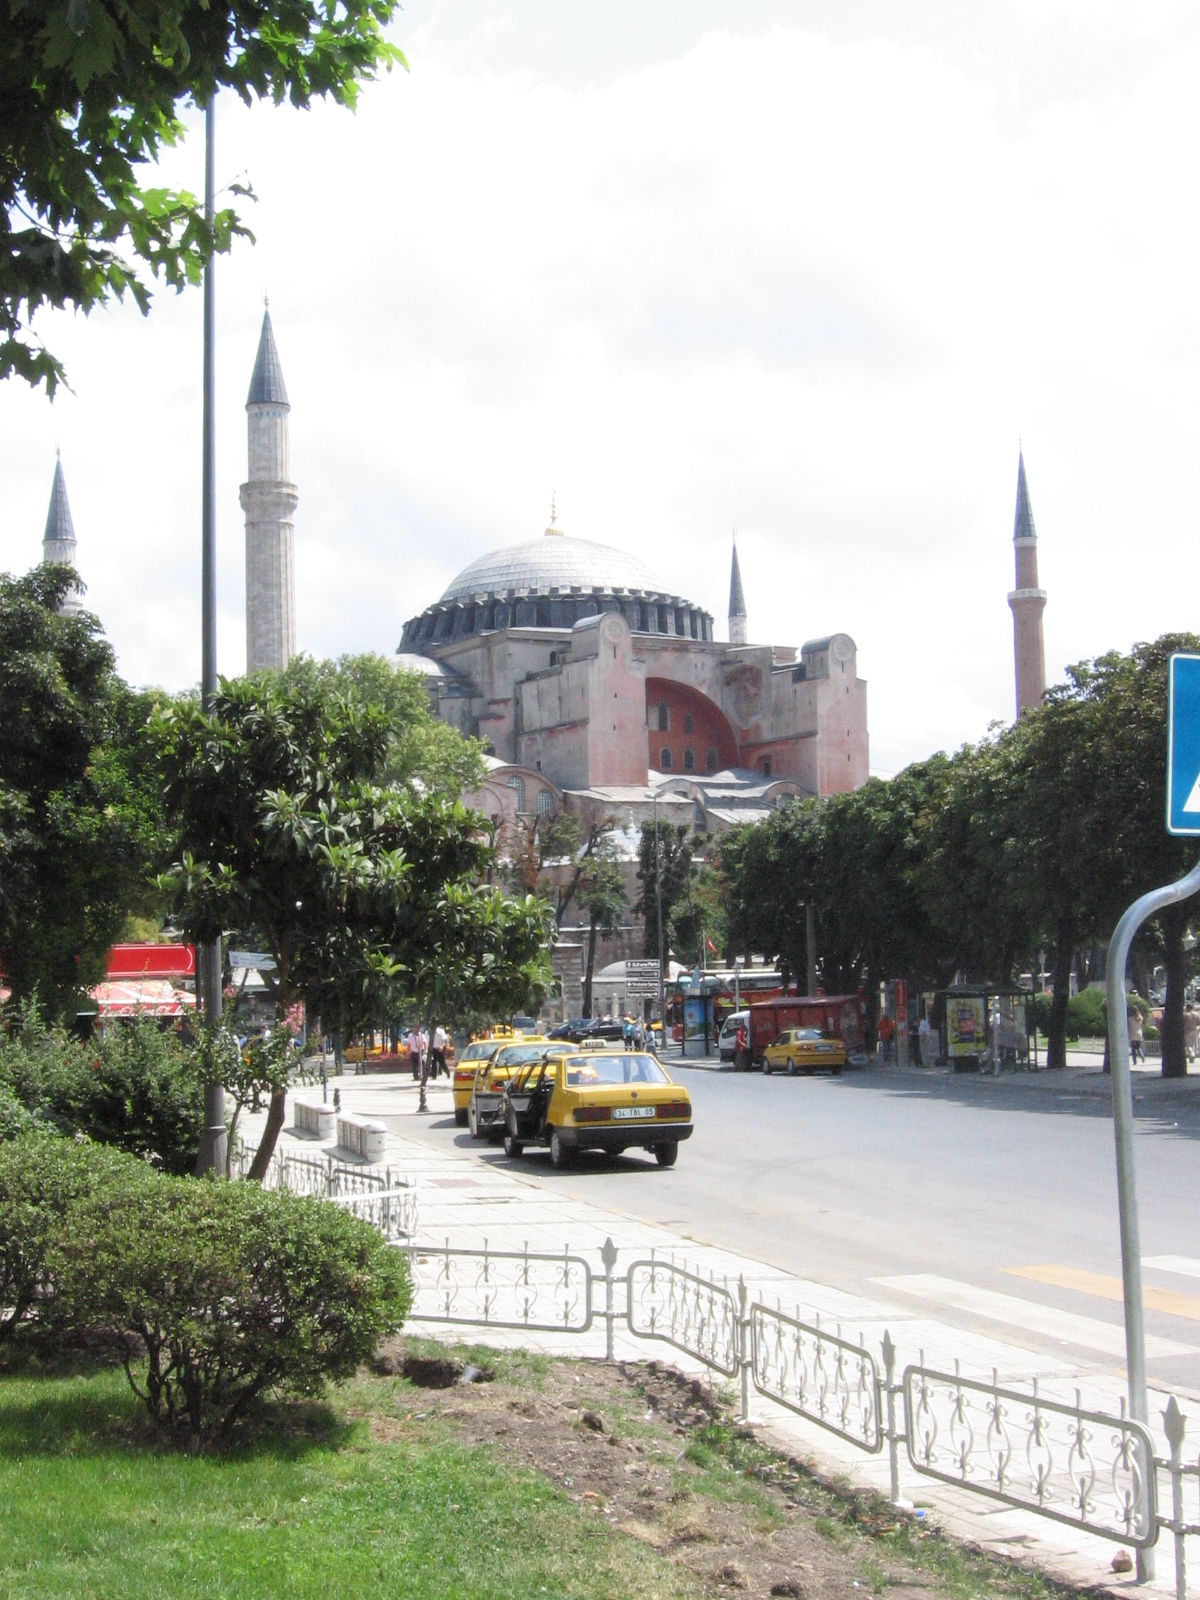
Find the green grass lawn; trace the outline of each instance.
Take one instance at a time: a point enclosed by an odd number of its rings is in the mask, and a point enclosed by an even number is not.
[[[324,1600],[402,1597],[625,1596],[632,1592],[645,1600],[697,1593],[690,1579],[655,1551],[615,1533],[532,1473],[507,1470],[492,1452],[465,1449],[411,1422],[413,1399],[375,1381],[369,1385],[373,1407],[382,1402],[392,1438],[354,1414],[367,1395],[353,1384],[330,1405],[290,1411],[285,1429],[226,1455],[184,1456],[153,1439],[121,1372],[74,1378],[0,1379],[0,1597],[64,1596],[138,1600],[278,1596]]]

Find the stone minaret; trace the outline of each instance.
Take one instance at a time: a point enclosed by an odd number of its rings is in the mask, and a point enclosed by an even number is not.
[[[246,405],[248,420],[248,481],[240,488],[240,501],[246,517],[246,597],[247,673],[286,667],[295,649],[293,528],[292,518],[298,500],[297,489],[289,480],[288,437],[289,404],[269,314],[265,310],[258,352]]]
[[[747,615],[736,545],[736,537],[734,537],[732,556],[728,615],[729,642],[734,645],[745,645],[747,641]]]
[[[43,561],[66,564],[75,567],[77,546],[60,457],[56,462],[51,495],[43,542]],[[74,586],[68,590],[60,607],[60,615],[76,616],[82,609],[78,590]]]
[[[1018,479],[1013,541],[1015,548],[1016,586],[1008,596],[1014,622],[1014,648],[1017,716],[1042,702],[1046,685],[1042,615],[1047,599],[1046,593],[1038,587],[1037,540],[1022,453],[1019,451]]]

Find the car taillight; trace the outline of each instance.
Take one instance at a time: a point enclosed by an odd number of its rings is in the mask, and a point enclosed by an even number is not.
[[[688,1117],[690,1113],[690,1104],[686,1100],[659,1104],[657,1108],[657,1116],[661,1118],[671,1118]]]
[[[608,1107],[601,1106],[580,1107],[574,1111],[574,1119],[576,1123],[610,1120],[610,1111]]]

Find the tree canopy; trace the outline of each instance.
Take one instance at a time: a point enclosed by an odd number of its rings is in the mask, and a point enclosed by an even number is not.
[[[156,278],[177,289],[198,281],[208,258],[247,230],[228,206],[206,222],[202,203],[192,193],[145,185],[139,171],[182,137],[185,103],[202,106],[223,86],[248,103],[258,97],[303,108],[319,97],[353,107],[360,82],[404,59],[382,32],[396,9],[396,0],[233,0],[216,7],[203,0],[123,0],[115,6],[96,0],[9,0],[0,47],[0,379],[14,373],[52,392],[63,377],[62,363],[31,332],[36,312],[46,306],[85,311],[129,293],[145,313]]]
[[[42,565],[18,580],[0,574],[0,831],[0,964],[16,1001],[36,994],[47,1016],[71,1016],[85,1004],[84,992],[104,977],[105,958],[128,913],[154,903],[151,876],[155,860],[167,849],[168,837],[155,774],[141,734],[154,699],[129,690],[115,672],[112,652],[93,615],[63,616],[57,609],[77,577],[68,566]]]

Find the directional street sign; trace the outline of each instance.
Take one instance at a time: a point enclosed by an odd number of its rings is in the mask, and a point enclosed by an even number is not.
[[[655,960],[631,960],[625,961],[625,983],[624,990],[627,996],[639,998],[657,998],[659,991],[659,963]]]
[[[1177,653],[1169,658],[1167,806],[1166,824],[1170,834],[1200,836],[1200,655]]]

